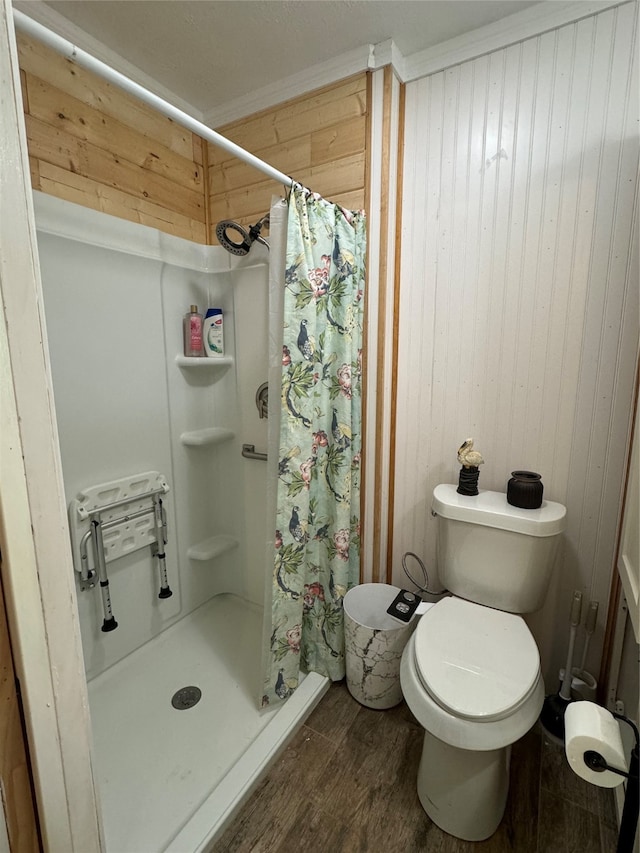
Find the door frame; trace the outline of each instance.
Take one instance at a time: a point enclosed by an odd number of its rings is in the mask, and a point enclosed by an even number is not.
[[[57,434],[36,239],[18,60],[10,0],[0,0],[0,185],[0,295],[4,312],[0,326],[0,542],[4,590],[15,669],[20,683],[38,813],[44,850],[89,853],[103,849],[100,820],[91,762],[89,712]]]

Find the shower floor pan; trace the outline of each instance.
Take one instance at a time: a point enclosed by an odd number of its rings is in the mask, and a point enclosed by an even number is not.
[[[328,680],[312,672],[287,702],[261,713],[257,707],[261,660],[262,610],[230,594],[218,596],[88,683],[94,746],[94,770],[98,783],[107,853],[195,853],[206,850],[252,791],[266,769],[327,689]],[[178,709],[171,704],[175,693],[185,687],[197,687],[202,697],[190,707]]]

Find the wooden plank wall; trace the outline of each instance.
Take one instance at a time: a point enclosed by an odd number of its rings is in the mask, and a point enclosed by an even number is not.
[[[252,167],[245,164],[88,71],[81,68],[35,40],[19,34],[18,42],[32,184],[34,188],[64,199],[201,243],[215,242],[215,224],[224,217],[251,225],[269,209],[272,193],[282,194],[283,188]],[[217,129],[237,144],[319,193],[350,208],[365,208],[368,95],[367,72],[352,77]]]
[[[132,221],[151,226],[172,234],[202,243],[207,242],[206,203],[206,147],[201,138],[98,77],[59,55],[35,40],[19,35],[18,42],[26,125],[33,187],[46,193]]]
[[[328,199],[353,209],[365,208],[367,127],[369,99],[367,73],[363,72],[355,76],[216,129],[226,137]],[[209,145],[208,159],[209,167],[211,242],[215,244],[215,224],[222,219],[232,219],[244,224],[253,224],[269,210],[272,194],[283,195],[283,186],[215,146]]]

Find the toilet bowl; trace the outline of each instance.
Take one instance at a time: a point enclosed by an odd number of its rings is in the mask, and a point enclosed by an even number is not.
[[[401,665],[401,687],[408,706],[425,731],[422,756],[418,773],[417,788],[421,804],[433,822],[446,832],[467,841],[481,841],[494,833],[503,817],[508,792],[510,748],[536,721],[544,701],[544,689],[537,646],[525,622],[520,616],[500,611],[450,596],[430,608],[422,617],[404,652]]]
[[[541,607],[551,575],[559,538],[565,526],[566,509],[559,504],[544,500],[540,509],[528,510],[511,506],[502,492],[481,492],[476,496],[461,496],[453,485],[443,483],[433,490],[432,513],[438,520],[437,558],[439,578],[451,594],[432,606],[423,615],[403,653],[400,671],[401,688],[406,702],[425,731],[417,782],[419,800],[432,821],[447,833],[468,841],[482,841],[494,833],[503,817],[508,792],[511,746],[535,724],[544,702],[544,688],[537,645],[521,615]]]

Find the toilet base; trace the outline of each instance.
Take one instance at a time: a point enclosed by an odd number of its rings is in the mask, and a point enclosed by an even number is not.
[[[486,751],[472,751],[451,746],[425,731],[422,755],[418,772],[417,789],[420,801],[429,818],[445,832],[466,841],[481,841],[491,836],[499,826],[505,811],[509,782],[510,746],[499,749]]]

